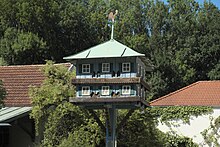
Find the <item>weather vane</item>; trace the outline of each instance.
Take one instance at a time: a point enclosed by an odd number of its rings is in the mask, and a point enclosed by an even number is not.
[[[111,12],[109,13],[108,18],[109,21],[112,21],[112,28],[111,35],[111,39],[113,39],[114,26],[115,18],[118,13],[118,10],[115,10],[115,13]]]

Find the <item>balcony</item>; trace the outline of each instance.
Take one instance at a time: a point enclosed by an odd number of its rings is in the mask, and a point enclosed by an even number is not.
[[[149,105],[144,99],[137,96],[133,97],[129,97],[111,98],[70,98],[69,100],[70,102],[80,106],[84,107],[88,109],[104,109],[112,106],[113,105],[118,109],[132,109],[142,107],[148,107]]]
[[[150,86],[145,82],[146,81],[142,79],[144,78],[138,77],[132,77],[130,78],[92,78],[80,79],[76,78],[78,79],[73,79],[72,82],[73,85],[90,84],[140,84],[146,88],[148,90],[150,90]]]

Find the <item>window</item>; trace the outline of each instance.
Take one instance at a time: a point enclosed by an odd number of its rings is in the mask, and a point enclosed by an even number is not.
[[[126,86],[122,86],[122,94],[130,94],[131,90],[131,86],[124,85]]]
[[[82,73],[90,73],[90,64],[82,64]]]
[[[90,86],[83,86],[82,89],[82,95],[90,95]]]
[[[102,63],[102,72],[110,72],[110,64],[108,63]]]
[[[130,72],[130,63],[122,63],[122,72]]]
[[[109,86],[102,86],[102,95],[109,95]]]

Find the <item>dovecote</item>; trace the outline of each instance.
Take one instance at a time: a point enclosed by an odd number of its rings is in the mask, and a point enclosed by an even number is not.
[[[145,75],[146,71],[150,71],[151,69],[149,65],[146,61],[145,55],[137,52],[132,49],[113,39],[108,41],[71,56],[65,57],[63,58],[71,61],[76,68],[76,77],[72,80],[72,84],[76,85],[76,97],[70,99],[70,102],[87,107],[104,108],[106,104],[119,103],[121,108],[125,103],[125,107],[135,107],[141,105],[148,105],[145,101],[145,94],[148,89],[149,91],[149,86],[145,80]]]

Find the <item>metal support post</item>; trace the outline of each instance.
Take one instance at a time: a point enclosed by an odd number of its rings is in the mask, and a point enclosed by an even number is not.
[[[109,113],[109,122],[106,122],[106,147],[117,147],[117,138],[116,140],[117,136],[116,132],[117,116],[117,110],[114,105],[113,107],[112,105],[112,108],[109,108],[107,109]],[[108,119],[105,120],[108,121]],[[109,123],[109,128],[108,126]]]

